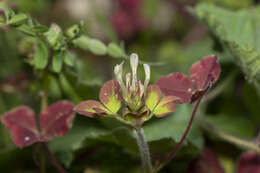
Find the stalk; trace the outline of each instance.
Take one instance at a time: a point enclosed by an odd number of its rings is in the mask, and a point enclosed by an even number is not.
[[[151,173],[152,171],[152,165],[150,155],[149,147],[145,139],[143,129],[141,128],[139,129],[134,129],[134,131],[136,138],[139,149],[140,154],[142,162],[142,166],[145,173]]]
[[[45,143],[43,143],[43,145],[45,149],[47,152],[47,153],[51,159],[54,165],[57,169],[59,172],[60,173],[68,173],[66,171],[60,164],[57,160],[53,153],[49,150],[48,145]]]
[[[187,136],[192,125],[192,123],[194,119],[196,113],[198,109],[200,103],[203,96],[201,96],[198,100],[194,108],[190,119],[187,127],[186,128],[186,129],[181,139],[177,144],[174,149],[170,152],[164,161],[160,164],[159,165],[157,168],[155,168],[154,172],[157,172],[167,164],[175,155],[179,150],[181,147]]]

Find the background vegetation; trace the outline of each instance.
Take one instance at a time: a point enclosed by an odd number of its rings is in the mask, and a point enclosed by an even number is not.
[[[9,0],[8,5],[15,13],[1,6],[0,35],[0,113],[4,113],[12,108],[22,104],[31,106],[36,112],[40,111],[41,94],[48,89],[49,104],[64,98],[70,100],[76,104],[84,100],[97,98],[99,90],[104,82],[113,78],[113,66],[128,58],[129,53],[137,52],[141,60],[151,65],[151,82],[157,80],[160,76],[179,71],[187,74],[191,64],[205,56],[212,54],[218,55],[222,70],[220,78],[214,88],[210,90],[205,98],[185,144],[175,158],[160,172],[187,172],[189,167],[202,153],[203,149],[207,148],[212,151],[220,162],[226,173],[232,173],[236,171],[238,161],[242,153],[249,150],[259,154],[260,104],[260,8],[257,1],[248,0],[109,0]],[[66,135],[49,142],[49,146],[59,160],[69,172],[74,173],[82,172],[89,173],[141,172],[137,145],[132,133],[129,128],[116,121],[107,118],[95,119],[86,118],[78,115],[70,132]],[[191,107],[181,104],[173,115],[161,119],[155,118],[144,125],[144,132],[149,143],[154,163],[164,157],[180,139],[185,129],[190,116]],[[38,150],[36,145],[23,149],[18,149],[13,143],[6,129],[0,124],[0,172],[29,173],[38,172]],[[51,162],[47,161],[48,173],[56,172]],[[138,75],[144,76],[141,70]]]

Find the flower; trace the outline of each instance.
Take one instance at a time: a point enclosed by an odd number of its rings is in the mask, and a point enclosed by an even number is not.
[[[131,125],[135,127],[140,125],[144,122],[148,120],[154,115],[158,117],[165,116],[175,111],[175,102],[179,99],[174,96],[167,96],[163,97],[160,90],[158,86],[154,85],[148,86],[150,79],[150,66],[147,64],[143,64],[144,69],[145,73],[145,78],[144,82],[138,79],[137,74],[137,70],[139,62],[138,54],[133,53],[130,57],[131,73],[126,73],[125,78],[123,78],[123,68],[124,62],[115,66],[114,69],[116,80],[111,80],[107,82],[103,86],[100,91],[99,98],[100,102],[93,100],[84,101],[75,107],[74,110],[81,114],[92,118],[97,117],[105,116],[117,118],[121,121]]]

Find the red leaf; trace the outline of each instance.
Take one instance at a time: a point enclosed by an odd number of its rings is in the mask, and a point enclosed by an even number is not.
[[[190,70],[190,77],[195,86],[196,86],[197,90],[202,91],[207,89],[210,85],[215,83],[219,77],[220,71],[220,67],[218,63],[217,62],[217,56],[215,55],[211,55],[205,57],[201,60],[193,64]]]
[[[206,149],[203,151],[203,155],[194,161],[190,164],[188,169],[188,173],[224,173],[224,171],[220,164],[220,163],[215,155],[215,154],[210,151]]]
[[[251,152],[247,152],[245,153],[240,157],[237,173],[259,173],[260,171],[260,155],[255,154],[257,153]]]
[[[38,131],[34,115],[34,112],[28,107],[24,106],[20,106],[6,113],[2,116],[1,117],[1,121],[11,134],[14,143],[19,147],[23,147],[31,145],[36,142],[38,141],[39,137],[39,131]]]
[[[74,105],[71,102],[67,101],[60,101],[53,104],[43,111],[41,112],[40,117],[41,136],[41,141],[47,141],[55,137],[57,137],[65,135],[69,130],[72,126],[75,114],[74,113],[73,109]]]
[[[194,91],[194,89],[191,82],[189,78],[185,77],[187,76],[181,73],[173,73],[167,76],[160,77],[159,80],[156,81],[156,85],[158,85],[163,93],[166,95],[169,95],[178,97],[181,100],[179,100],[175,103],[183,104],[181,103],[189,102]]]
[[[101,116],[107,113],[109,113],[109,112],[100,102],[93,100],[90,100],[82,102],[75,107],[74,106],[74,110],[80,114],[93,118]]]

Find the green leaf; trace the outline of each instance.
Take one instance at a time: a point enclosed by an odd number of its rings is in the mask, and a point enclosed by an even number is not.
[[[43,69],[47,66],[48,62],[48,60],[49,54],[47,45],[42,41],[40,40],[38,40],[37,46],[35,50],[34,57],[34,63],[36,68],[39,69]]]
[[[75,25],[71,26],[71,27],[67,29],[66,34],[70,39],[75,38],[80,32],[80,26],[78,25]]]
[[[60,52],[56,52],[53,57],[52,64],[52,68],[54,72],[59,73],[61,71],[63,62],[64,54],[64,52],[62,51],[58,51]]]
[[[223,46],[229,50],[235,59],[238,64],[246,75],[246,79],[255,86],[258,91],[259,96],[260,94],[260,31],[260,7],[255,8],[246,10],[233,11],[218,7],[213,5],[207,4],[202,3],[197,6],[193,12],[203,21],[207,24],[209,28],[217,37],[223,45]]]
[[[87,44],[89,49],[93,54],[100,55],[105,55],[107,52],[107,48],[105,44],[100,41],[96,39],[92,39],[88,40]]]
[[[113,43],[109,43],[107,50],[108,54],[109,55],[113,57],[118,58],[126,56],[124,52],[117,44]]]
[[[65,51],[64,54],[64,60],[65,64],[67,64],[69,66],[73,67],[75,63],[75,60],[76,56],[75,58],[76,55],[69,51]]]
[[[102,126],[97,119],[87,119],[87,118],[78,116],[76,120],[75,125],[68,134],[62,137],[53,140],[48,143],[52,151],[57,154],[67,153],[65,158],[65,156],[61,157],[62,161],[68,165],[69,165],[76,155],[76,151],[82,149],[86,149],[92,145],[97,146],[95,145],[101,144],[102,147],[107,144],[111,144],[114,146],[120,146],[129,154],[136,157],[139,157],[139,153],[138,148],[135,137],[130,127],[121,126],[110,129],[102,127]],[[152,155],[158,153],[163,154],[167,154],[171,151],[182,136],[188,123],[190,116],[191,111],[189,105],[181,105],[177,111],[177,112],[164,118],[159,119],[155,119],[155,122],[150,122],[145,124],[144,128],[145,136],[149,144]],[[200,133],[200,131],[195,121],[192,127],[182,151],[178,153],[178,157],[184,155],[190,159],[199,153],[199,149],[203,148],[203,139]],[[106,118],[102,118],[102,121],[106,121],[110,124],[113,119]]]
[[[177,143],[181,138],[188,124],[189,118],[190,120],[191,110],[189,105],[184,104],[182,105],[178,105],[176,112],[163,118],[157,119],[153,122],[149,122],[144,126],[144,130],[146,138],[150,142],[159,140],[164,139],[170,139],[173,143]],[[193,146],[198,149],[202,149],[203,145],[203,138],[200,132],[200,131],[199,127],[195,120],[193,124],[186,141],[189,142],[184,144],[185,145],[191,144]],[[172,148],[174,147],[173,145]]]
[[[84,35],[83,35],[78,38],[74,40],[73,39],[73,44],[78,47],[84,50],[88,50],[92,52],[93,54],[98,55],[105,55],[107,52],[107,48],[105,44],[100,41],[99,40],[90,38]]]
[[[7,21],[7,24],[10,25],[18,25],[23,24],[27,21],[28,17],[26,14],[22,13],[15,15],[11,17],[11,19]]]
[[[49,94],[48,96],[52,98],[58,99],[61,98],[62,94],[61,95],[61,90],[58,79],[52,75],[48,74],[46,77],[45,81],[44,82],[45,84],[48,88],[48,94]]]
[[[63,48],[65,43],[65,39],[62,32],[61,28],[56,24],[52,24],[48,31],[44,33],[45,36],[47,40],[51,46],[52,47],[56,50],[59,50]]]
[[[26,34],[31,36],[35,36],[36,34],[35,30],[33,28],[26,24],[23,24],[19,26],[18,25],[17,29],[22,32]]]
[[[88,43],[90,38],[84,35],[81,35],[81,36],[73,40],[72,43],[77,47],[84,50],[88,50],[88,44],[86,43]]]
[[[74,88],[70,82],[64,74],[60,74],[59,76],[59,80],[61,85],[61,87],[66,96],[71,99],[74,103],[78,103],[82,101],[82,100],[77,94]]]
[[[253,138],[255,130],[256,130],[252,124],[252,120],[251,122],[246,116],[229,115],[219,114],[221,115],[210,116],[206,116],[206,120],[213,125],[220,129],[233,135],[235,135],[242,138]]]

